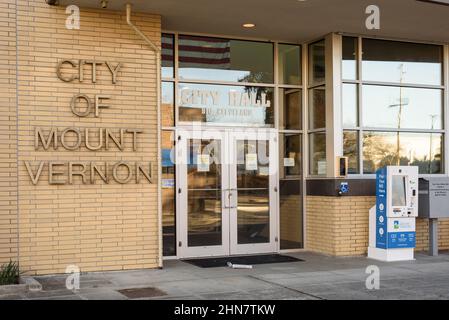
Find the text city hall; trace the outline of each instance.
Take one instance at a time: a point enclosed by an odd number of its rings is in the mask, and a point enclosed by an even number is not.
[[[129,162],[121,160],[111,163],[104,161],[72,161],[24,161],[25,167],[32,183],[36,186],[42,178],[44,169],[48,171],[48,183],[54,185],[73,184],[76,176],[83,184],[95,184],[97,180],[106,183],[113,181],[122,184],[132,182],[139,183],[144,180],[152,184],[152,162],[141,163],[137,161]],[[139,148],[139,138],[143,133],[143,129],[129,128],[117,128],[113,129],[100,127],[86,128],[69,127],[65,128],[46,128],[36,127],[34,134],[34,147],[35,151],[54,149],[52,150],[80,151],[85,147],[88,152],[137,152]],[[105,109],[111,108],[104,101],[112,98],[106,95],[96,94],[93,101],[86,95],[78,93],[72,97],[69,108],[72,114],[80,118],[89,117],[92,113],[95,119],[100,117],[100,108]],[[90,64],[92,68],[90,83],[97,83],[96,67],[104,64],[100,62],[80,60],[78,64],[78,75],[67,76],[62,70],[64,65],[75,67],[75,63],[68,60],[63,60],[57,63],[56,74],[59,79],[67,83],[77,81],[81,82],[85,80],[83,71],[84,65]],[[111,84],[117,84],[117,75],[122,65],[120,62],[114,68],[112,63],[106,61],[105,64],[111,73]],[[85,105],[84,110],[79,107],[81,101]]]

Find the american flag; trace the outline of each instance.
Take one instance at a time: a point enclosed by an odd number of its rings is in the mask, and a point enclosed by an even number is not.
[[[173,35],[163,34],[162,37],[161,41],[162,53],[161,51],[162,66],[169,67],[173,67],[174,56]]]
[[[230,40],[217,38],[198,36],[180,35],[178,39],[179,42],[178,47],[179,52],[178,55],[180,66],[186,68],[197,68],[220,69],[231,69],[230,50]],[[173,44],[170,38],[166,38],[162,37],[162,60],[167,63],[173,61]]]

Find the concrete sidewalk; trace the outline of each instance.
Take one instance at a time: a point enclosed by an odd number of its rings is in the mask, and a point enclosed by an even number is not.
[[[35,278],[44,285],[42,291],[16,295],[2,295],[0,299],[129,299],[126,295],[117,291],[123,289],[152,288],[159,289],[133,290],[132,298],[141,299],[215,299],[219,300],[234,299],[242,300],[249,299],[425,299],[449,299],[449,253],[444,253],[437,257],[431,257],[424,254],[416,254],[416,261],[406,262],[384,263],[368,259],[364,257],[338,258],[303,252],[290,254],[306,261],[272,264],[256,265],[250,270],[223,268],[200,268],[181,261],[165,261],[164,270],[144,270],[81,274],[81,289],[74,293],[65,288],[65,275],[39,277]],[[365,272],[368,265],[377,265],[380,269],[380,290],[366,290],[365,281],[368,276]]]

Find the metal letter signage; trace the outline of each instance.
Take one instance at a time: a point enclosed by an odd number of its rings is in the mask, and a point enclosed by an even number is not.
[[[112,163],[104,162],[100,163],[81,161],[24,161],[25,168],[33,185],[37,185],[44,176],[41,171],[48,170],[48,184],[53,185],[73,184],[77,182],[84,184],[95,184],[98,176],[102,182],[107,184],[113,181],[120,184],[125,184],[134,181],[137,185],[142,180],[152,183],[152,163],[129,162],[121,160]],[[59,146],[68,151],[78,151],[84,148],[88,151],[135,152],[139,150],[139,138],[144,130],[137,128],[121,128],[113,129],[98,127],[79,128],[75,127],[57,128],[56,127],[46,128],[36,127],[34,135],[34,147],[37,152],[40,148],[46,151],[52,148],[57,151]],[[112,84],[116,84],[118,74],[122,67],[122,63],[103,62],[95,60],[82,60],[74,61],[65,59],[58,62],[56,69],[57,78],[64,82],[69,83],[77,81],[81,83],[85,80],[84,69],[87,64],[91,66],[91,83],[95,84],[97,80],[97,69],[105,65],[110,73]],[[100,109],[107,109],[111,107],[107,102],[112,98],[108,95],[97,94],[91,99],[86,94],[78,93],[73,96],[70,103],[70,111],[79,118],[85,118],[92,114],[94,118],[100,118]],[[125,141],[131,141],[126,146]]]

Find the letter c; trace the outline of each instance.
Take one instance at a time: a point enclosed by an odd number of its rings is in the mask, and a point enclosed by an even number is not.
[[[76,63],[73,62],[69,60],[63,60],[58,63],[56,72],[59,79],[65,82],[71,82],[76,79],[78,79],[78,76],[76,75],[72,75],[71,77],[67,78],[64,77],[61,72],[61,68],[63,64],[69,64],[74,68],[76,67]]]

